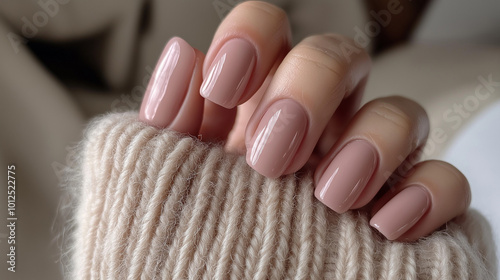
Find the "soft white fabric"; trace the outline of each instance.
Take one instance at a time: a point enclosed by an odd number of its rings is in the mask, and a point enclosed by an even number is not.
[[[390,280],[411,279],[430,279],[491,280],[495,272],[494,251],[490,244],[492,238],[488,223],[474,209],[448,223],[445,228],[415,242],[407,243],[389,241],[369,226],[369,212],[359,211],[337,214],[316,199],[310,170],[273,179],[262,176],[248,166],[244,157],[226,153],[222,146],[210,145],[193,138],[167,130],[160,130],[140,122],[136,112],[105,115],[92,122],[81,145],[80,159],[70,175],[70,191],[73,199],[67,203],[76,207],[74,218],[75,231],[70,233],[72,238],[71,267],[71,279],[336,279]]]
[[[426,147],[423,154],[424,159],[441,158],[444,149],[454,141],[454,137],[458,133],[485,108],[490,104],[500,99],[500,47],[481,45],[475,46],[456,44],[441,45],[431,44],[417,44],[403,46],[385,53],[375,59],[371,74],[366,89],[364,100],[366,102],[374,98],[392,95],[401,95],[414,100],[421,104],[428,113],[431,125],[431,129]]]
[[[498,101],[481,113],[477,118],[461,131],[455,140],[445,152],[443,159],[457,166],[467,177],[472,187],[472,201],[471,206],[481,211],[488,219],[492,226],[497,247],[497,252],[499,252],[498,247],[500,243],[500,170],[500,101]],[[500,95],[500,88],[496,93]],[[500,260],[498,262],[500,266]]]

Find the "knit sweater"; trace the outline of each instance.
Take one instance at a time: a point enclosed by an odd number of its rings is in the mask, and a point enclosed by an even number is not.
[[[493,279],[496,273],[494,248],[489,226],[481,215],[472,210],[450,222],[443,229],[415,242],[405,243],[388,241],[369,226],[369,215],[363,211],[351,211],[340,215],[331,211],[314,198],[312,172],[305,171],[275,179],[267,178],[250,169],[243,157],[226,153],[221,146],[203,143],[197,139],[167,130],[161,130],[138,122],[136,113],[117,113],[100,117],[91,123],[80,146],[80,159],[75,173],[71,173],[75,200],[74,229],[72,234],[70,279],[475,279]]]

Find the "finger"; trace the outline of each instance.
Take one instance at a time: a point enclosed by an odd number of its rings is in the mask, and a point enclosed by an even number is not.
[[[198,50],[194,49],[196,57],[191,79],[185,98],[173,122],[168,127],[170,129],[178,132],[198,136],[202,122],[204,110],[204,99],[199,94],[199,88],[202,82],[202,67],[204,58],[204,54]]]
[[[200,131],[200,136],[202,141],[207,142],[218,143],[222,143],[226,141],[229,134],[234,125],[235,120],[237,112],[237,108],[228,109],[220,106],[206,99],[204,114],[202,123]],[[197,95],[202,98],[199,94]]]
[[[200,132],[203,141],[218,143],[225,143],[226,150],[232,153],[245,154],[245,143],[244,139],[245,131],[249,120],[256,108],[274,75],[279,64],[279,60],[274,64],[264,82],[254,95],[250,99],[240,106],[229,109],[223,107],[206,99],[203,120]]]
[[[366,83],[366,78],[359,83],[354,92],[344,99],[339,106],[325,128],[315,148],[315,157],[323,158],[337,141],[338,139],[345,130],[349,122],[359,109]]]
[[[276,6],[263,2],[248,1],[236,6],[223,21],[215,34],[204,63],[204,80],[199,92],[202,96],[219,105],[227,108],[231,108],[248,100],[258,89],[264,81],[276,60],[280,57],[280,53],[286,52],[290,45],[290,32],[288,20],[285,12]]]
[[[269,177],[275,177],[297,171],[307,162],[326,126],[343,99],[355,92],[363,92],[355,90],[367,76],[370,68],[370,59],[365,51],[356,47],[352,40],[338,35],[327,34],[308,37],[291,50],[280,65],[267,91],[249,122],[246,132],[247,162],[260,173]]]
[[[315,172],[315,179],[316,185],[315,196],[327,206],[337,212],[341,213],[353,208],[358,208],[364,206],[372,199],[389,177],[408,156],[424,143],[428,135],[429,123],[427,116],[423,108],[413,101],[400,97],[388,97],[375,100],[362,107],[349,124],[347,129],[319,165]]]
[[[201,81],[201,68],[204,57],[202,53],[194,49],[186,42],[182,38],[174,37],[167,44],[161,56],[150,81],[141,105],[139,119],[147,124],[161,128],[171,127],[177,131],[194,135],[197,134],[201,124],[203,113],[203,104],[204,100],[199,96],[198,91]]]
[[[235,123],[231,132],[228,137],[227,142],[225,147],[229,152],[236,153],[240,155],[245,155],[246,151],[245,142],[245,131],[249,120],[253,113],[257,107],[259,102],[268,86],[271,79],[272,79],[272,75],[269,75],[264,82],[262,86],[250,99],[240,106],[238,106],[238,111],[236,117]]]
[[[377,202],[374,208],[376,213],[369,223],[390,240],[413,241],[430,233],[452,219],[464,213],[470,204],[471,200],[471,191],[467,180],[463,174],[453,166],[445,162],[437,161],[426,161],[415,166],[409,174],[394,190],[387,193]]]

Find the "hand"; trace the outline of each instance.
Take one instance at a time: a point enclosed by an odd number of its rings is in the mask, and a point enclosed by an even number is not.
[[[236,7],[219,26],[206,57],[180,38],[171,39],[161,57],[146,93],[140,112],[140,119],[147,124],[200,136],[203,141],[224,141],[228,149],[246,154],[247,163],[261,174],[274,178],[295,172],[304,167],[314,169],[315,195],[319,200],[333,210],[340,213],[369,205],[373,215],[370,223],[390,240],[414,240],[426,235],[467,210],[470,203],[470,190],[467,180],[454,166],[440,161],[428,161],[417,163],[419,152],[425,143],[429,129],[429,122],[424,109],[413,101],[400,97],[388,97],[374,100],[359,108],[371,63],[368,54],[350,39],[336,34],[327,34],[310,36],[291,49],[289,23],[284,11],[270,4],[259,2],[246,2]]]

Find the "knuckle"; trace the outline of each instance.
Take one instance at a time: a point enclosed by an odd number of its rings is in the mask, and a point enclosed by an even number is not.
[[[269,3],[258,1],[245,1],[235,7],[235,9],[248,10],[252,10],[257,12],[258,13],[262,13],[269,16],[278,18],[279,19],[286,18],[287,16],[286,12],[284,10],[277,6]]]
[[[344,35],[332,33],[324,33],[326,34],[319,35],[324,40],[333,44],[340,45],[342,44],[350,46],[350,47],[359,49],[360,52],[365,52],[363,48],[359,47],[353,38]]]
[[[340,79],[342,79],[347,75],[348,71],[347,65],[340,63],[329,54],[313,46],[309,45],[299,45],[290,52],[289,55],[292,60],[296,60],[298,65],[313,65],[321,70],[326,70],[332,75]]]
[[[369,114],[383,122],[392,125],[394,132],[398,131],[406,137],[410,138],[416,125],[414,118],[409,114],[398,106],[392,103],[380,99],[372,101],[365,106],[368,113]]]
[[[303,43],[311,49],[315,50],[320,53],[327,55],[331,60],[339,64],[346,66],[348,65],[348,58],[343,51],[344,44],[347,44],[345,40],[337,36],[331,35],[313,35],[305,39]]]
[[[337,34],[322,34],[320,35],[313,35],[306,38],[292,50],[291,54],[296,57],[312,62],[317,65],[330,71],[339,76],[344,77],[350,70],[353,66],[352,62],[363,55],[369,62],[369,56],[364,50],[356,45],[353,39]]]

